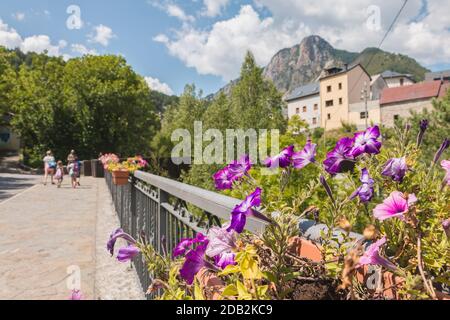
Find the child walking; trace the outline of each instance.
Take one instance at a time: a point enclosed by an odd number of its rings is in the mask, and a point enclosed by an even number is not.
[[[62,161],[58,161],[57,164],[57,168],[56,173],[54,177],[57,181],[57,187],[60,188],[63,181],[64,173],[64,169]]]
[[[68,167],[67,165],[67,169],[71,178],[72,187],[75,189],[78,185],[79,166],[77,161],[75,160],[71,161],[70,160]]]

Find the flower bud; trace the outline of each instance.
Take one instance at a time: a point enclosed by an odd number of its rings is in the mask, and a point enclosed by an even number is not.
[[[369,225],[364,229],[363,234],[363,236],[368,240],[373,240],[377,238],[378,236],[378,231],[377,231],[375,226],[373,225]]]
[[[349,232],[351,231],[352,227],[351,223],[345,218],[341,218],[338,223],[339,227],[348,233]]]

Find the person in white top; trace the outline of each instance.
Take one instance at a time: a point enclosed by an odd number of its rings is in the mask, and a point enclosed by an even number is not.
[[[54,180],[54,176],[56,167],[56,162],[54,157],[51,151],[50,150],[46,152],[46,155],[43,160],[44,164],[44,179],[43,184],[46,185],[47,183],[48,176],[50,175],[52,184],[55,184]]]

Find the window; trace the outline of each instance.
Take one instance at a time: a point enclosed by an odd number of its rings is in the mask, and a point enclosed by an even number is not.
[[[395,115],[393,116],[395,117],[393,117],[395,121],[399,120],[399,115],[397,114]]]
[[[300,112],[300,108],[296,108],[296,114],[299,114]]]
[[[330,120],[331,120],[331,115],[329,112],[327,115],[327,119]]]
[[[367,112],[361,112],[360,115],[360,119],[364,119],[368,118],[368,116]]]
[[[305,106],[303,106],[303,113],[307,112],[307,107]]]
[[[330,86],[327,86],[327,92],[331,92],[332,90],[331,84]]]
[[[312,124],[315,125],[317,124],[317,118],[313,118],[312,120]]]
[[[339,86],[339,90],[342,90],[342,83],[339,83],[338,88]]]
[[[314,104],[314,111],[317,111],[318,109],[318,104]]]
[[[343,103],[343,98],[339,98],[339,105],[342,105]]]
[[[403,86],[404,84],[404,80],[402,77],[400,80],[400,86]]]
[[[328,107],[333,106],[334,105],[333,100],[329,100],[325,102],[327,108]]]

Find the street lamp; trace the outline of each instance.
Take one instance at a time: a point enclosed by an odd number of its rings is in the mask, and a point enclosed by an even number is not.
[[[367,81],[364,81],[364,85],[362,90],[361,91],[361,100],[364,101],[365,107],[365,124],[366,130],[368,127],[368,100],[370,97],[370,91],[368,88]]]

